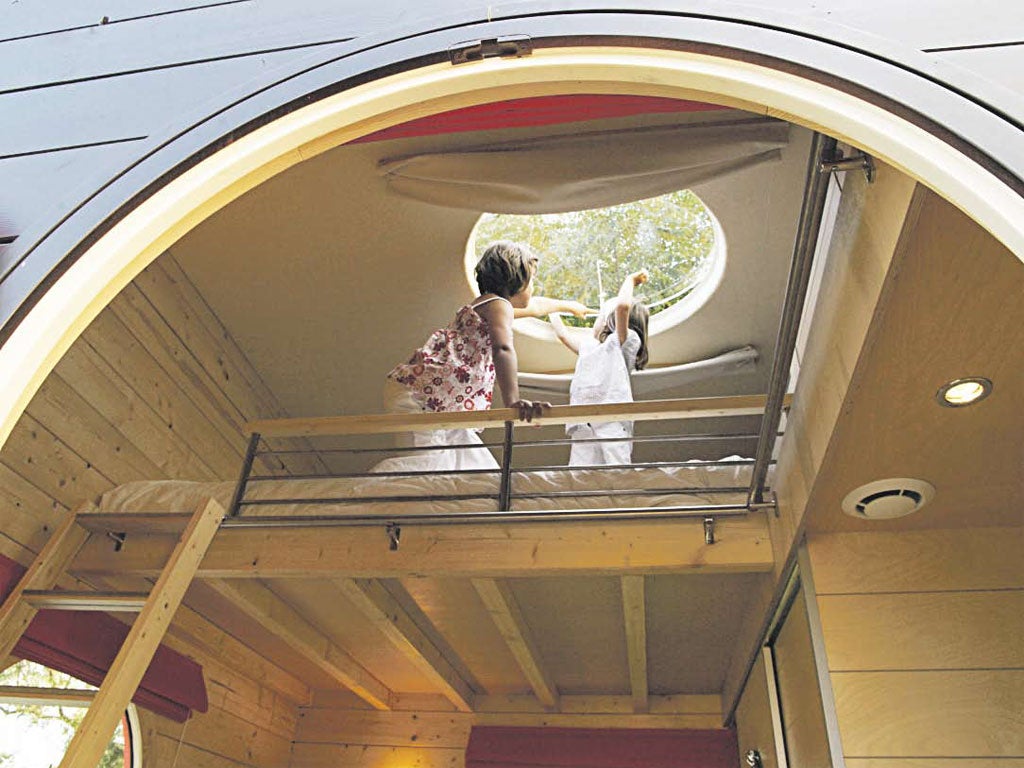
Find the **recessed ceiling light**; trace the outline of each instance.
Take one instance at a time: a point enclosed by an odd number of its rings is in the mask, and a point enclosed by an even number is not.
[[[960,407],[972,404],[985,398],[992,392],[993,384],[989,379],[982,377],[967,377],[953,380],[942,386],[936,394],[936,398],[941,405],[948,407]]]

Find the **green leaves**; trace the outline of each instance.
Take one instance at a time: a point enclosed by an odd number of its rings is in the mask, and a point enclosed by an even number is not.
[[[476,242],[478,254],[492,241],[502,239],[526,242],[542,257],[535,288],[538,294],[577,300],[593,306],[616,294],[623,279],[632,272],[646,267],[651,278],[638,294],[655,312],[678,301],[702,279],[710,266],[715,243],[715,230],[711,213],[699,198],[687,189],[662,196],[606,208],[566,213],[523,216],[485,213],[477,229]]]

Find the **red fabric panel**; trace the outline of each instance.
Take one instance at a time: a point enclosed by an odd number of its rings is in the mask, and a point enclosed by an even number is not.
[[[107,614],[94,612],[42,610],[38,613],[14,649],[14,655],[36,662],[78,678],[93,685],[100,685],[129,631],[128,627]],[[161,644],[157,650],[132,701],[139,705],[178,722],[187,721],[191,710],[205,712],[209,707],[201,665]],[[26,569],[14,561],[0,554],[0,601],[11,592]]]
[[[660,97],[596,94],[580,94],[522,98],[484,104],[440,113],[404,123],[355,139],[350,143],[358,143],[430,135],[568,123],[642,114],[693,112],[726,109],[719,105]]]
[[[607,729],[496,727],[475,727],[471,729],[466,755],[466,768],[734,768],[738,763],[738,749],[735,733],[728,729],[698,729],[676,730],[646,729]]]

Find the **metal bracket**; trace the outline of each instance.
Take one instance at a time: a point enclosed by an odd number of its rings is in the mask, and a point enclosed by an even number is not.
[[[389,551],[398,551],[400,544],[401,526],[395,523],[388,523],[385,528],[385,531],[388,538],[389,546]]]
[[[107,531],[107,536],[114,541],[114,552],[120,552],[125,544],[127,534],[124,532]]]
[[[451,64],[456,65],[473,61],[480,61],[488,58],[505,57],[523,57],[532,53],[532,39],[526,35],[509,35],[494,38],[461,42],[449,46],[448,53]]]
[[[819,164],[819,170],[823,173],[830,173],[842,171],[859,170],[864,171],[868,183],[873,183],[875,174],[875,166],[871,156],[861,151],[847,157],[839,155],[827,160],[823,159]]]
[[[704,536],[705,544],[710,545],[715,544],[715,519],[712,517],[704,517],[703,522]]]

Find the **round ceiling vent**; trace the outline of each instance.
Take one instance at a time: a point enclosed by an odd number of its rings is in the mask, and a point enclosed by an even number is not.
[[[929,482],[908,478],[890,478],[872,482],[859,487],[847,494],[842,503],[843,511],[852,516],[863,519],[891,519],[906,516],[920,509],[934,496],[935,489]]]

